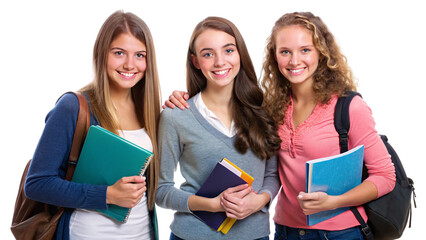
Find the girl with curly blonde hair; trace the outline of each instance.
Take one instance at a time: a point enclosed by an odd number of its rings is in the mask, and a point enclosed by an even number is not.
[[[268,41],[265,60],[263,66],[264,73],[262,85],[265,91],[264,106],[276,122],[280,124],[278,132],[282,141],[279,153],[279,173],[282,186],[276,206],[274,219],[276,226],[275,239],[299,239],[303,237],[311,239],[364,239],[356,219],[350,210],[324,221],[311,226],[307,225],[306,216],[314,213],[344,207],[356,206],[366,222],[367,216],[362,204],[375,199],[391,191],[395,182],[395,171],[388,153],[375,128],[374,120],[370,109],[360,97],[354,97],[349,110],[351,126],[349,133],[349,150],[361,144],[365,146],[364,160],[369,176],[360,185],[341,195],[331,196],[323,192],[305,193],[305,163],[310,160],[340,154],[339,138],[334,126],[334,110],[338,97],[343,95],[348,91],[356,91],[351,71],[333,36],[320,18],[308,12],[287,13],[277,20]]]

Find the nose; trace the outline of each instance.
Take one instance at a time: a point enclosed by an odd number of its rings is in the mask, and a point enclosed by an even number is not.
[[[127,56],[126,60],[123,65],[124,69],[129,70],[133,69],[135,66],[134,60],[131,56]]]
[[[294,53],[291,55],[290,64],[294,65],[298,65],[300,60],[298,54],[296,53]]]
[[[215,58],[215,62],[214,63],[215,67],[220,67],[224,66],[225,62],[224,60],[224,56],[221,54],[217,54]]]

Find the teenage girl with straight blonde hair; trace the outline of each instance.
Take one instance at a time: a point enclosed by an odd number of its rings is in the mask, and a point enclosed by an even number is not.
[[[47,116],[45,128],[34,155],[25,184],[25,193],[31,199],[67,208],[60,221],[55,239],[158,239],[157,226],[154,203],[158,179],[158,167],[157,132],[159,116],[161,111],[159,84],[153,40],[149,29],[143,20],[131,13],[117,11],[108,17],[99,31],[94,47],[93,58],[95,77],[92,82],[79,91],[85,95],[90,107],[90,125],[99,125],[154,153],[154,159],[148,168],[146,176],[135,176],[123,177],[112,186],[102,186],[70,182],[64,180],[70,148],[79,109],[78,99],[72,94],[64,94]],[[127,222],[123,225],[91,209],[108,209],[108,204],[114,204],[132,209]]]

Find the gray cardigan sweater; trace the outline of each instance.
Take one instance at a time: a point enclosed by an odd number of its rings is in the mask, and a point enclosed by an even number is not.
[[[197,192],[217,163],[224,157],[230,160],[254,178],[252,188],[260,193],[267,192],[270,196],[272,201],[280,187],[277,170],[277,161],[275,156],[268,160],[261,160],[249,150],[244,154],[238,153],[234,147],[235,137],[229,138],[210,125],[198,111],[194,104],[192,99],[188,99],[190,109],[183,111],[177,108],[173,109],[167,108],[161,114],[159,130],[159,143],[161,158],[159,185],[156,197],[157,204],[162,207],[176,210],[171,227],[172,232],[178,237],[186,239],[255,239],[268,236],[270,232],[268,206],[242,220],[238,220],[226,235],[212,229],[192,214],[188,207],[188,197]],[[174,186],[174,173],[179,163],[181,175],[186,179],[179,188]]]

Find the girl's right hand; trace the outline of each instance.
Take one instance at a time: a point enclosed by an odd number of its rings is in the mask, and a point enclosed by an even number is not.
[[[132,176],[130,177],[124,177],[120,179],[113,185],[107,187],[107,204],[114,204],[122,207],[131,208],[137,205],[143,196],[147,189],[146,186],[145,177],[137,176]]]
[[[176,106],[183,110],[186,108],[189,109],[189,106],[187,102],[185,101],[189,99],[189,94],[186,92],[182,91],[174,90],[172,94],[170,95],[168,100],[166,100],[164,105],[162,107],[163,109],[167,107],[174,109],[175,107]]]

